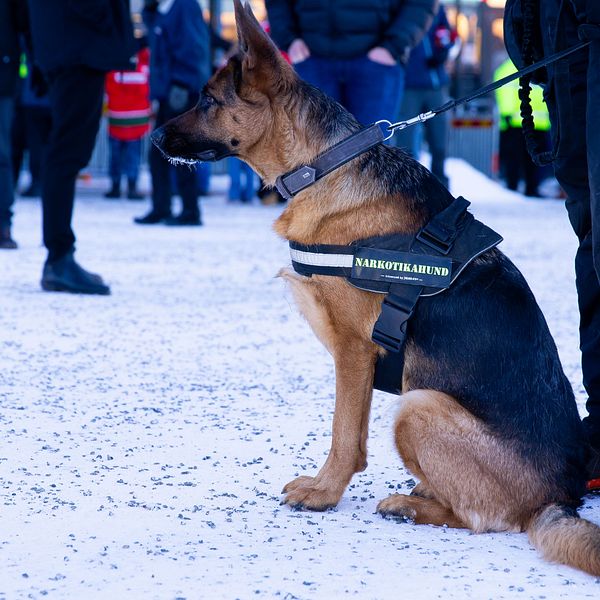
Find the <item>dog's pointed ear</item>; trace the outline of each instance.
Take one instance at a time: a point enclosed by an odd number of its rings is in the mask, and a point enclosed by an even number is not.
[[[240,0],[234,0],[234,6],[238,36],[238,40],[242,63],[242,68],[256,80],[265,83],[273,82],[277,79],[286,79],[285,73],[292,70],[284,68],[287,66],[278,49],[263,29],[253,13],[248,2],[243,7]]]

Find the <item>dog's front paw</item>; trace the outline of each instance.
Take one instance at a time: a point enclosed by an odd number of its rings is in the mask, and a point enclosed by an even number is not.
[[[293,508],[318,511],[323,511],[335,507],[340,499],[341,494],[320,486],[316,479],[312,477],[303,476],[295,479],[290,482],[284,487],[283,492],[285,496],[281,504],[286,504]]]

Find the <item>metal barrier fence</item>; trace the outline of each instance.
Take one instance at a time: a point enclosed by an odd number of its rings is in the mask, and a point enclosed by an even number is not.
[[[472,102],[465,106],[457,108],[450,118],[450,125],[448,135],[448,156],[461,158],[483,173],[490,177],[496,177],[498,172],[499,131],[497,111],[494,101],[483,100],[478,102]]]

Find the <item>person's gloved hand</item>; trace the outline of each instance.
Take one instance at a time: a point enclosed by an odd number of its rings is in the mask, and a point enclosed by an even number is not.
[[[189,101],[190,94],[188,89],[177,84],[173,84],[169,90],[168,99],[168,104],[170,108],[173,112],[179,113],[183,111],[187,106]]]
[[[144,0],[144,8],[145,10],[153,12],[157,10],[159,4],[159,0]]]
[[[38,98],[45,96],[48,92],[48,83],[42,71],[38,65],[34,64],[30,66],[31,70],[31,88],[34,94]]]

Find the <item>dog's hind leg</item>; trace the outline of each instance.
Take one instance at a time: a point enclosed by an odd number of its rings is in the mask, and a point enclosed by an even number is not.
[[[378,504],[377,511],[384,516],[394,516],[403,518],[416,524],[429,524],[459,528],[463,528],[467,526],[453,513],[451,509],[442,505],[436,500],[432,498],[425,498],[415,495],[393,494]]]
[[[293,480],[284,487],[284,503],[294,507],[315,510],[324,510],[336,505],[354,473],[365,469],[367,461],[367,444],[369,415],[372,395],[374,370],[377,350],[370,340],[365,341],[353,332],[334,322],[334,317],[329,314],[327,302],[321,294],[320,287],[309,280],[284,271],[280,274],[290,283],[296,300],[302,312],[319,338],[334,357],[336,377],[336,397],[332,431],[331,448],[326,462],[315,477],[300,477]]]
[[[397,447],[406,467],[423,482],[422,489],[427,497],[394,495],[379,504],[378,511],[384,514],[395,514],[412,519],[417,523],[445,524],[456,527],[465,526],[477,532],[488,531],[523,530],[536,508],[542,504],[546,492],[539,476],[507,441],[494,436],[483,423],[447,394],[429,390],[414,390],[403,395],[395,427],[395,439]]]

